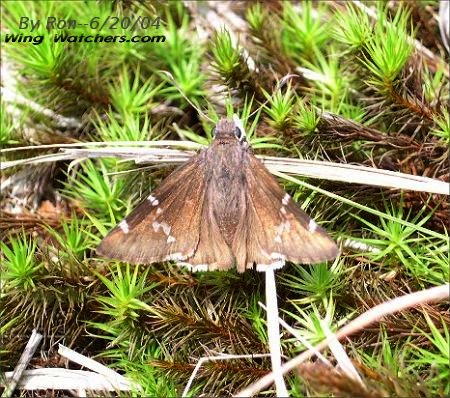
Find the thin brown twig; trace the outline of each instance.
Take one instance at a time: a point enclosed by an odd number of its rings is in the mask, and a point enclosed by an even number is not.
[[[43,336],[34,329],[24,350],[14,370],[13,374],[4,391],[1,397],[4,398],[8,398],[12,396],[16,387],[19,382],[21,377],[27,366],[33,356],[35,351],[39,345],[43,337]]]

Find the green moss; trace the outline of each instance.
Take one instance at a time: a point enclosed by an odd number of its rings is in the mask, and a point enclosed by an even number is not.
[[[2,36],[21,33],[17,22],[23,14],[35,20],[54,15],[86,22],[112,15],[133,20],[140,16],[154,23],[146,30],[81,27],[56,31],[41,26],[33,34],[45,36],[41,45],[2,42],[6,61],[13,65],[15,90],[28,101],[11,101],[2,95],[0,145],[8,149],[21,145],[28,149],[2,152],[2,161],[54,153],[64,145],[83,140],[123,146],[151,140],[181,139],[209,145],[214,120],[235,114],[244,121],[247,139],[256,154],[350,163],[442,179],[448,178],[449,111],[444,106],[449,85],[437,30],[431,22],[437,18],[437,3],[372,5],[376,19],[359,7],[325,2],[293,2],[244,4],[223,3],[229,11],[213,14],[220,23],[235,12],[246,34],[239,36],[234,24],[216,29],[202,16],[206,4],[118,2],[16,2],[2,3]],[[264,300],[263,276],[259,273],[216,272],[191,274],[168,263],[136,267],[99,258],[94,251],[103,236],[171,171],[156,164],[142,172],[134,163],[113,158],[53,162],[49,168],[34,164],[6,170],[2,200],[2,261],[0,265],[0,370],[11,370],[34,326],[44,332],[46,356],[54,355],[59,341],[103,362],[140,383],[146,395],[179,396],[198,359],[218,353],[248,355],[268,352],[265,313],[257,303]],[[343,247],[341,257],[333,263],[310,266],[291,264],[276,273],[282,318],[312,344],[376,304],[404,294],[448,282],[448,210],[442,196],[422,192],[389,190],[334,181],[304,180],[276,172],[285,189],[341,243],[349,239],[355,244]],[[448,394],[448,307],[439,304],[394,315],[350,338],[345,347],[372,396],[435,396]],[[190,395],[230,395],[270,370],[270,360],[255,358],[206,363],[194,382]],[[344,375],[305,367],[304,377],[288,377],[292,395],[352,396],[362,391]],[[165,35],[164,42],[84,43],[54,43],[54,35]],[[286,332],[282,336],[283,353],[291,357],[305,349]],[[414,38],[425,42],[433,57],[415,48]],[[9,210],[24,203],[27,212],[17,216]],[[48,215],[41,208],[46,199],[56,206]],[[192,104],[205,112],[211,121],[199,114]],[[54,147],[35,147],[46,142]]]

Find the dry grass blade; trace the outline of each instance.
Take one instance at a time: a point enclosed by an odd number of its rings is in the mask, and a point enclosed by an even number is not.
[[[118,373],[111,369],[94,360],[72,350],[60,344],[59,346],[58,353],[62,356],[105,377],[110,384],[118,389],[122,389],[123,386],[130,388],[131,385],[129,381]],[[137,385],[134,387],[138,387]]]
[[[368,167],[322,161],[258,156],[265,164],[272,173],[280,172],[292,175],[297,175],[314,178],[392,188],[448,195],[450,194],[450,184],[435,179]],[[134,161],[138,164],[144,163],[169,164],[178,165],[189,159],[193,152],[168,148],[169,147],[199,148],[201,146],[189,142],[169,141],[155,141],[142,143],[148,147],[121,147],[91,148],[90,145],[83,148],[62,148],[62,153],[50,154],[23,159],[2,162],[1,169],[63,160],[106,157],[114,157]],[[162,146],[166,148],[153,148]],[[84,146],[82,143],[77,146]]]
[[[267,314],[267,333],[269,346],[271,357],[272,370],[274,374],[276,391],[277,396],[285,397],[289,396],[283,376],[281,368],[282,364],[281,359],[282,350],[281,349],[280,334],[278,318],[278,308],[276,287],[274,269],[269,269],[265,271],[266,298]]]
[[[115,391],[130,391],[132,386],[128,383],[120,383],[119,385],[112,383],[108,377],[91,371],[56,368],[42,368],[36,369],[26,370],[17,387],[24,390],[70,390]],[[6,372],[5,375],[8,380],[11,376],[12,372]]]
[[[388,188],[401,189],[432,193],[450,195],[450,184],[430,178],[385,170],[347,164],[320,161],[265,157],[261,157],[268,169],[273,173],[280,172],[292,175],[299,175],[314,178],[384,187]]]
[[[101,391],[129,391],[140,388],[140,386],[131,382],[113,370],[92,359],[78,353],[66,347],[60,345],[58,353],[62,356],[78,364],[91,370],[92,371],[51,368],[24,370],[34,351],[27,350],[32,343],[35,347],[42,340],[42,335],[36,334],[35,330],[24,353],[27,352],[28,360],[25,364],[21,359],[20,361],[22,378],[17,378],[17,369],[13,372],[6,372],[5,375],[8,385],[1,397],[10,397],[15,387],[26,390],[73,390],[82,391],[86,390]]]

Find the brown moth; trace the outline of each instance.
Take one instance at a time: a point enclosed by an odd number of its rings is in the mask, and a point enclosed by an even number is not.
[[[334,259],[338,254],[338,248],[328,234],[305,213],[280,186],[277,181],[254,155],[241,130],[233,121],[221,119],[213,130],[214,140],[211,145],[172,172],[153,193],[149,196],[105,237],[97,249],[99,255],[138,264],[143,264],[172,260],[195,271],[227,270],[235,266],[240,273],[256,265],[257,270],[263,271],[269,268],[280,268],[288,261],[299,263],[315,263]]]

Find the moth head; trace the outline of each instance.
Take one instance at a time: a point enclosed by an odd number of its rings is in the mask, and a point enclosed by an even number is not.
[[[233,120],[223,118],[219,120],[219,121],[213,129],[212,132],[215,140],[232,140],[245,141],[246,137],[242,127],[237,125]]]

